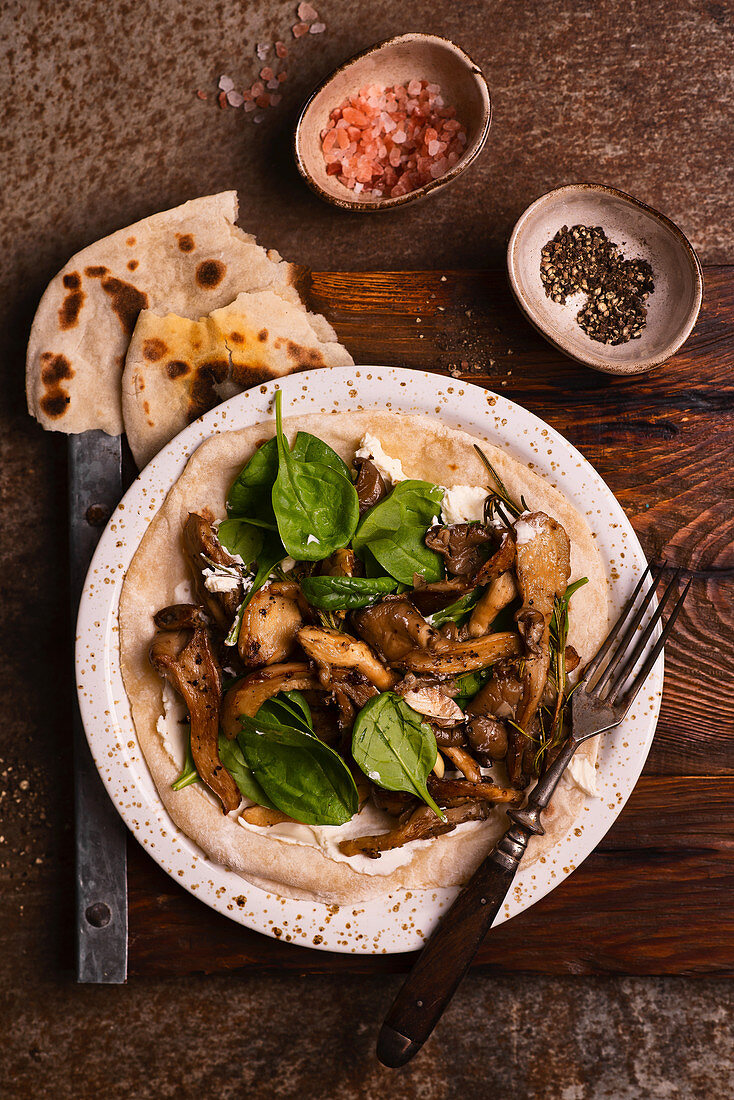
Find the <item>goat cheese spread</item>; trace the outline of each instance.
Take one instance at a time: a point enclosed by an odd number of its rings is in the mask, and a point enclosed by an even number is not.
[[[484,504],[489,492],[485,487],[470,485],[457,485],[446,489],[442,501],[442,516],[444,524],[470,523],[468,522],[482,521],[484,517]]]
[[[574,755],[565,773],[574,786],[590,796],[599,797],[596,784],[596,770],[594,764],[588,759]]]
[[[530,513],[523,513],[517,520],[515,524],[515,533],[517,545],[524,545],[532,541],[542,529],[544,524],[544,520],[542,516],[531,519],[524,518]]]
[[[396,868],[409,864],[418,849],[434,843],[436,838],[413,841],[409,844],[383,852],[378,860],[362,855],[346,856],[339,850],[339,843],[350,838],[387,832],[395,828],[395,821],[369,801],[348,823],[337,826],[320,826],[286,822],[272,826],[254,826],[238,816],[238,823],[245,829],[284,843],[316,848],[328,859],[349,864],[357,872],[368,875],[385,876],[392,874]],[[478,828],[487,823],[474,821],[459,825],[455,832]]]
[[[386,454],[379,439],[370,433],[365,433],[356,452],[356,458],[371,459],[381,476],[392,485],[402,481],[408,480],[403,470],[400,460],[393,458]]]

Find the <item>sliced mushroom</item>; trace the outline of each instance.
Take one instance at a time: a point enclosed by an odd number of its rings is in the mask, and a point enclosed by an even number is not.
[[[352,550],[347,548],[337,550],[321,563],[320,575],[329,576],[361,576],[364,572],[363,564]]]
[[[520,653],[520,641],[517,634],[508,632],[488,635],[481,638],[446,644],[436,651],[416,649],[406,654],[398,663],[403,667],[415,673],[452,676],[487,667],[500,659]]]
[[[261,827],[271,827],[278,824],[285,823],[294,823],[294,819],[281,811],[257,805],[253,805],[244,809],[240,815],[244,820],[250,824]]]
[[[338,668],[326,665],[319,668],[319,679],[325,689],[344,694],[354,705],[357,709],[361,709],[369,700],[379,693],[378,688],[360,672],[354,669]]]
[[[222,703],[221,722],[223,731],[229,739],[233,739],[240,731],[240,715],[254,717],[262,704],[269,698],[281,691],[298,690],[323,690],[317,676],[312,672],[307,663],[292,663],[272,665],[251,674],[235,682],[226,692]]]
[[[496,577],[512,568],[515,560],[515,543],[514,534],[510,532],[505,532],[502,537],[499,549],[480,569],[475,578],[475,583],[483,585],[489,583]]]
[[[241,597],[240,586],[228,592],[212,593],[205,586],[203,572],[208,566],[210,562],[231,568],[237,564],[235,560],[220,544],[212,526],[202,515],[190,513],[183,528],[183,547],[194,588],[197,601],[205,606],[215,623],[223,630],[228,630],[236,614]]]
[[[201,607],[191,604],[174,604],[159,610],[154,617],[155,625],[161,630],[175,631],[185,629],[194,629],[199,625],[206,625],[207,620]]]
[[[478,693],[467,705],[466,710],[470,715],[492,715],[502,719],[514,718],[523,690],[521,679],[520,662],[512,660],[498,662],[493,668],[491,677]]]
[[[438,803],[442,805],[443,800],[464,799],[479,800],[485,802],[509,804],[515,806],[520,805],[524,799],[523,791],[500,787],[490,782],[471,782],[465,779],[439,779],[429,775],[427,782],[429,792]]]
[[[437,637],[437,633],[405,596],[389,596],[373,606],[354,612],[352,616],[352,622],[357,633],[389,663],[397,662],[408,652],[417,647],[425,648]]]
[[[478,523],[462,523],[445,526],[436,525],[428,530],[425,537],[426,546],[440,554],[444,559],[447,572],[454,575],[470,576],[476,574],[488,558],[491,546],[496,536],[493,530]]]
[[[298,641],[308,656],[318,663],[344,668],[353,668],[358,670],[381,691],[389,690],[399,678],[379,661],[367,644],[339,631],[328,628],[304,627],[298,631]]]
[[[200,778],[220,800],[226,814],[240,805],[241,795],[234,780],[221,762],[218,749],[219,725],[221,698],[221,673],[212,649],[207,629],[199,624],[191,635],[184,632],[161,632],[156,635],[149,651],[150,662],[159,674],[169,681],[183,698],[188,708],[191,732],[191,753]]]
[[[267,585],[255,593],[243,611],[238,638],[238,651],[245,668],[255,668],[283,662],[290,656],[296,644],[297,633],[303,624],[303,619],[296,600],[282,594],[275,585]]]
[[[375,464],[369,459],[357,460],[359,465],[359,471],[355,487],[358,497],[360,518],[387,495],[387,490],[383,479]]]
[[[517,594],[515,579],[511,572],[507,571],[494,578],[490,583],[472,612],[468,627],[469,637],[478,637],[487,633],[497,615],[514,600]]]
[[[466,737],[472,749],[484,758],[488,758],[494,761],[503,760],[507,754],[508,744],[507,728],[497,717],[485,715],[481,715],[471,719],[466,726]]]
[[[414,795],[404,792],[387,790],[372,782],[371,787],[372,800],[377,808],[397,818],[401,817],[407,809],[411,812],[421,804]]]
[[[481,783],[482,777],[480,769],[477,763],[465,749],[461,747],[451,747],[442,749],[444,754],[466,778],[468,780],[475,783]]]
[[[405,701],[413,710],[442,724],[453,725],[464,720],[464,713],[456,703],[437,686],[429,684],[419,685],[402,693]]]
[[[456,826],[470,820],[483,820],[488,818],[491,808],[487,802],[474,801],[445,811],[446,821],[442,821],[428,806],[421,806],[414,811],[407,822],[388,832],[382,834],[360,837],[342,841],[339,845],[341,852],[348,856],[362,855],[372,858],[379,858],[383,852],[394,849],[412,841],[431,838],[453,831]]]
[[[532,747],[529,737],[530,728],[542,699],[550,663],[549,626],[556,598],[564,595],[570,574],[570,543],[564,528],[555,520],[540,511],[520,516],[515,525],[517,546],[516,569],[518,586],[523,603],[516,616],[518,627],[525,644],[525,660],[522,680],[523,690],[515,715],[515,724],[509,732],[508,769],[511,781],[518,784],[527,780],[532,772]]]

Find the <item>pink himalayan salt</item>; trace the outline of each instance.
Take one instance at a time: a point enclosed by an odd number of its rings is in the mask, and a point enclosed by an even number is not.
[[[300,21],[312,21],[318,19],[318,13],[314,7],[305,0],[298,4],[297,14]]]
[[[304,22],[300,22],[293,25],[292,30],[293,37],[297,39],[303,36],[308,33],[309,29],[309,24]]]
[[[368,85],[330,112],[329,121],[320,135],[327,173],[358,194],[401,196],[441,176],[458,163],[468,139],[461,123],[455,117],[455,110],[445,105],[440,86],[413,78],[408,84],[386,88],[376,85]]]

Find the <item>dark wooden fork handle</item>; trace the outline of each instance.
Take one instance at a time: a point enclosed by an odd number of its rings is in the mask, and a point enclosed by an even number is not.
[[[501,907],[516,872],[517,866],[502,866],[492,853],[481,865],[469,883],[462,891],[423,950],[386,1017],[378,1038],[376,1055],[384,1065],[394,1068],[404,1065],[417,1053],[430,1035],[452,997]]]

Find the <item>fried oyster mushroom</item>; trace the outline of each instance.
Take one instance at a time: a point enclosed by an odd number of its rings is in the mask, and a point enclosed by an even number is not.
[[[240,792],[233,778],[221,763],[218,746],[221,693],[222,687],[221,672],[213,650],[208,628],[197,621],[192,632],[184,630],[159,630],[150,647],[149,658],[153,667],[184,699],[189,712],[191,735],[191,753],[200,778],[220,800],[225,814],[235,810],[241,802]]]

